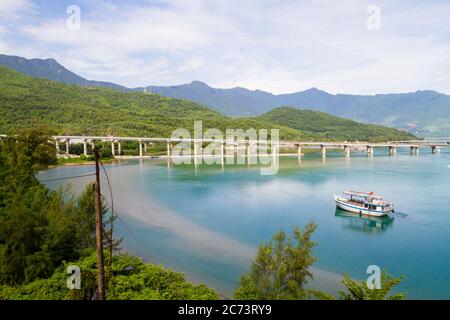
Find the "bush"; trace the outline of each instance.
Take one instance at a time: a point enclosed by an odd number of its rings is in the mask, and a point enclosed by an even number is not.
[[[196,300],[217,299],[218,295],[211,289],[203,285],[195,285],[186,281],[184,275],[159,266],[143,262],[140,258],[123,254],[113,256],[112,271],[114,277],[110,278],[111,270],[109,266],[108,256],[105,251],[105,271],[107,287],[107,299],[128,300]],[[0,299],[26,300],[35,300],[90,299],[94,296],[97,286],[97,280],[96,254],[94,251],[91,255],[73,262],[65,263],[57,269],[49,279],[39,279],[27,284],[16,287],[0,286]],[[68,289],[66,283],[68,276],[66,270],[69,265],[79,266],[81,270],[81,289]]]

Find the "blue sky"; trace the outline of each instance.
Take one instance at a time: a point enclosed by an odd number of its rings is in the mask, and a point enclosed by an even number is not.
[[[184,84],[197,79],[215,87],[243,87],[279,93],[298,91],[314,87],[333,93],[371,94],[393,92],[407,92],[430,89],[450,94],[450,1],[407,1],[351,0],[335,1],[313,0],[188,0],[130,1],[60,1],[0,0],[0,53],[17,55],[27,57],[54,58],[71,70],[89,79],[110,81],[129,86]],[[81,21],[79,29],[67,28],[68,15],[66,11],[71,4],[80,7]],[[375,14],[367,9],[374,4],[380,11],[379,28],[368,28],[367,21]]]

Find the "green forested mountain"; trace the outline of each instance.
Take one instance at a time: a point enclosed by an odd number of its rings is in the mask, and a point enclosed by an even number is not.
[[[393,94],[359,95],[343,94],[333,94],[314,88],[303,91],[286,94],[275,94],[259,90],[249,90],[245,88],[237,88],[223,89],[211,87],[204,83],[197,81],[190,82],[192,83],[173,86],[149,86],[146,90],[166,96],[182,99],[188,99],[206,105],[227,115],[238,116],[254,116],[262,114],[280,106],[289,106],[302,110],[310,110],[326,112],[333,115],[367,123],[384,125],[406,130],[412,133],[424,136],[448,136],[450,132],[450,95],[444,94],[430,90]]]
[[[53,59],[26,59],[21,57],[4,55],[0,55],[0,66],[5,66],[30,76],[43,78],[68,84],[72,84],[90,87],[107,87],[126,92],[135,91],[140,93],[144,90],[161,95],[178,99],[186,99],[206,106],[228,116],[257,116],[280,106],[288,106],[303,110],[310,110],[326,112],[333,115],[367,123],[378,124],[403,129],[420,136],[447,136],[450,132],[450,95],[444,94],[429,90],[395,94],[358,95],[344,94],[332,94],[313,88],[303,91],[286,94],[275,94],[259,90],[249,90],[241,87],[227,89],[213,88],[200,81],[193,81],[187,84],[167,86],[152,86],[136,88],[128,88],[114,83],[88,80],[67,69]]]
[[[326,127],[320,127],[321,119],[325,117],[324,113],[311,112],[311,117],[317,120],[318,127],[305,126],[291,121],[284,123],[271,119],[268,115],[252,118],[230,118],[193,102],[138,92],[126,93],[102,87],[89,88],[65,84],[43,79],[29,77],[5,67],[0,67],[0,133],[12,134],[18,129],[44,124],[48,125],[60,134],[77,135],[103,135],[156,136],[169,137],[174,129],[185,128],[192,132],[194,121],[203,120],[203,129],[216,128],[225,133],[226,128],[238,129],[259,128],[271,129],[279,127],[281,139],[309,139],[338,138],[327,133],[333,130],[342,133],[339,138],[350,140],[354,139],[374,141],[415,138],[411,135],[400,131],[379,126],[372,126],[368,134],[364,131],[365,125],[356,126],[354,122],[349,121],[355,130],[345,130],[341,122],[346,120],[328,116],[336,120],[336,127],[331,119]]]
[[[304,130],[310,132],[316,136],[328,140],[332,139],[353,141],[357,140],[364,141],[384,141],[389,140],[389,137],[396,137],[402,135],[407,139],[414,137],[410,134],[400,132],[396,129],[378,125],[364,124],[347,119],[334,116],[327,113],[309,110],[301,110],[290,107],[280,107],[256,118],[266,121],[291,128]]]
[[[0,65],[5,66],[17,71],[33,77],[43,78],[69,84],[74,84],[82,86],[91,87],[99,86],[112,88],[117,90],[126,91],[130,91],[132,90],[123,86],[109,82],[89,80],[82,77],[69,70],[60,64],[54,59],[50,58],[46,59],[38,59],[40,58],[28,59],[22,57],[0,54]]]

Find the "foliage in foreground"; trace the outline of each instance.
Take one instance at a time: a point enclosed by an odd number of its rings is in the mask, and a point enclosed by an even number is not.
[[[346,291],[340,291],[339,293],[340,299],[345,300],[401,300],[406,298],[406,293],[398,293],[390,296],[390,291],[396,286],[401,283],[404,278],[403,276],[396,278],[390,276],[387,272],[383,271],[381,275],[381,289],[369,289],[365,281],[356,281],[352,279],[346,274],[344,274],[344,278],[342,281],[346,288]]]
[[[15,285],[30,282],[38,278],[44,278],[50,276],[57,267],[64,261],[76,260],[90,252],[95,246],[95,233],[94,196],[92,185],[88,185],[82,194],[76,198],[70,196],[62,190],[51,191],[41,184],[36,177],[38,171],[46,168],[50,165],[56,163],[55,146],[49,142],[50,131],[42,128],[37,128],[20,133],[15,139],[1,139],[0,144],[0,180],[3,182],[0,187],[0,284]],[[103,205],[103,216],[107,211]],[[109,234],[105,231],[105,239]]]
[[[289,236],[283,231],[277,232],[269,243],[262,244],[259,248],[253,262],[249,273],[241,277],[239,286],[235,292],[234,299],[247,300],[281,300],[316,299],[325,300],[336,299],[331,294],[307,288],[308,281],[313,278],[313,274],[308,269],[318,260],[312,256],[312,249],[315,243],[310,239],[317,226],[313,223],[309,223],[306,227],[304,232],[298,227],[294,228],[293,237]],[[402,281],[404,277],[394,278],[383,271],[381,277],[381,289],[369,289],[365,281],[355,281],[345,274],[342,282],[345,288],[339,292],[339,298],[343,300],[396,300],[405,299],[406,294],[402,293],[389,295],[392,289]]]
[[[195,285],[186,281],[183,274],[168,270],[156,265],[145,263],[139,258],[123,254],[113,255],[112,272],[112,278],[107,254],[105,252],[105,270],[107,286],[107,299],[132,300],[192,300],[215,299],[219,298],[215,292],[204,285]],[[96,252],[90,255],[70,263],[65,263],[57,269],[49,279],[39,279],[27,284],[15,287],[0,286],[0,299],[26,300],[56,300],[73,299],[78,300],[85,299],[89,300],[95,295],[97,284]],[[65,272],[70,265],[80,266],[81,272],[81,289],[67,289],[67,281],[69,275]]]
[[[312,255],[312,248],[314,244],[310,237],[316,228],[315,223],[311,223],[306,226],[304,233],[300,228],[294,228],[294,237],[287,237],[285,231],[280,231],[275,234],[270,242],[260,245],[255,259],[252,264],[250,273],[241,278],[240,285],[235,294],[235,299],[305,299],[315,294],[304,287],[313,276],[309,269],[316,260]]]
[[[41,184],[36,177],[38,171],[56,163],[55,146],[49,142],[50,131],[41,128],[37,128],[20,133],[16,138],[0,139],[0,186],[0,299],[91,299],[95,294],[97,283],[96,255],[92,253],[95,247],[95,220],[94,197],[92,185],[88,185],[83,193],[77,198],[69,197],[63,191],[51,191]],[[144,263],[138,258],[125,255],[114,256],[112,266],[112,279],[109,267],[109,255],[105,253],[106,278],[108,282],[109,299],[208,299],[217,298],[215,292],[203,285],[196,286],[185,281],[183,274],[173,272],[162,267]],[[78,265],[81,269],[81,290],[69,290],[66,283],[68,276],[66,270],[68,265]],[[104,231],[105,243],[109,238],[111,233]],[[113,244],[116,250],[120,242],[116,240]],[[103,205],[103,216],[108,209]]]

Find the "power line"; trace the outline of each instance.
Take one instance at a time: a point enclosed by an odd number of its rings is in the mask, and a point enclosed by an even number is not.
[[[111,282],[112,280],[113,274],[112,269],[113,249],[113,233],[114,213],[114,209],[113,194],[112,189],[107,171],[102,162],[99,158],[99,162],[105,174],[109,188],[111,200],[111,213],[110,224],[109,245],[109,258],[110,276]]]
[[[56,178],[51,179],[39,180],[41,182],[48,182],[62,180],[70,179],[74,178],[78,178],[91,176],[95,176],[95,173],[89,173],[91,174],[86,174],[82,175],[72,176]]]
[[[142,251],[148,259],[151,259],[151,256],[147,251],[137,236],[132,230],[128,224],[124,221],[115,209],[113,210],[110,204],[104,196],[102,196],[102,197],[106,204],[110,209],[114,211],[114,212],[116,216],[122,223],[126,228],[128,231],[132,236],[135,241],[139,246]]]

